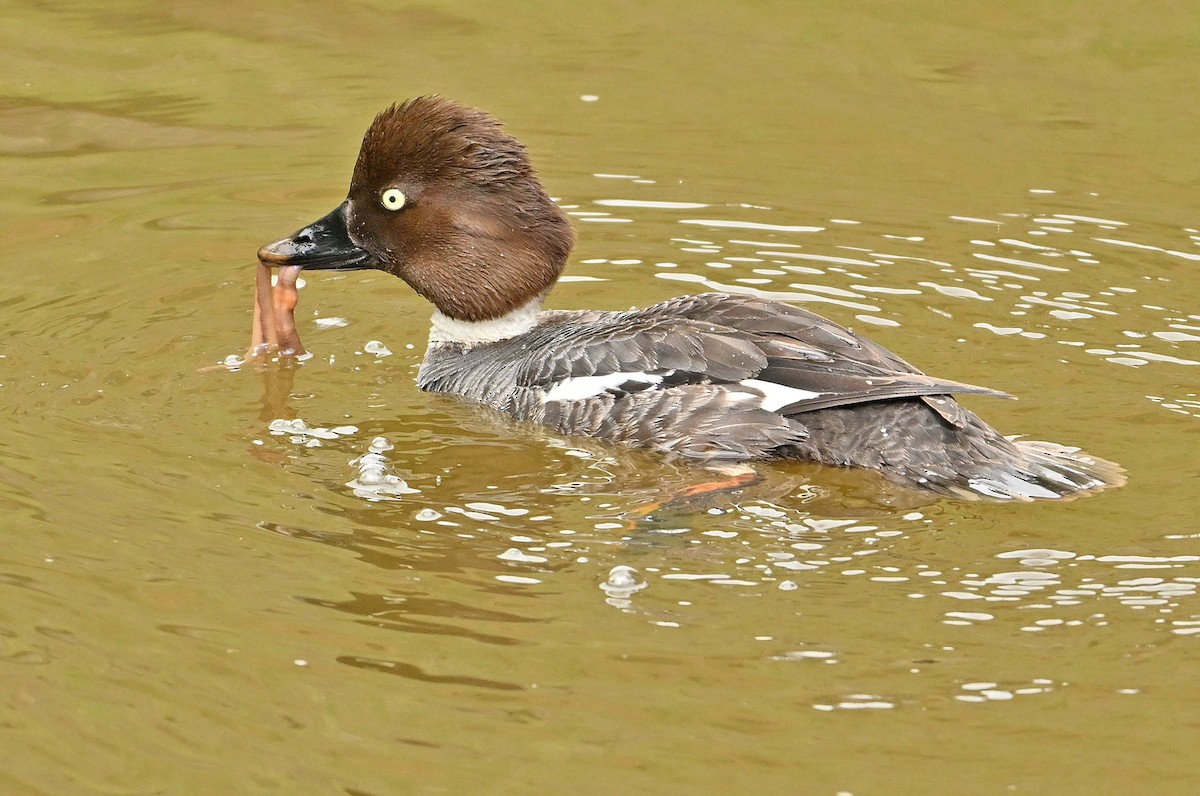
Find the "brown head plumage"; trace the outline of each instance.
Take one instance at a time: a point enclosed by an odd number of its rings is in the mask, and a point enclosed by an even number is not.
[[[558,280],[575,238],[565,214],[549,198],[532,169],[524,147],[486,112],[430,95],[395,105],[379,113],[365,134],[352,179],[346,223],[354,243],[371,253],[378,266],[402,278],[446,315],[459,320],[476,321],[495,319],[545,293]]]

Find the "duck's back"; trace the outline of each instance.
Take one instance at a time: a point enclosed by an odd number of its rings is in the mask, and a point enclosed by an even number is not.
[[[452,393],[569,434],[580,434],[634,444],[700,460],[802,458],[833,465],[872,468],[906,485],[959,496],[1010,498],[1060,497],[1123,483],[1119,467],[1051,443],[1011,442],[951,398],[952,393],[1005,395],[994,390],[929,377],[885,349],[824,318],[791,305],[745,296],[705,294],[677,298],[640,310],[625,312],[544,312],[531,332],[474,348],[451,343],[431,344],[418,380],[423,389]]]

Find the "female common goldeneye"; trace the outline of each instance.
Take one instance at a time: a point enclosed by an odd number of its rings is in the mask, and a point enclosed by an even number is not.
[[[567,217],[544,192],[523,148],[490,114],[437,97],[420,97],[381,111],[365,133],[346,200],[324,218],[258,251],[263,265],[316,270],[380,269],[399,277],[435,305],[428,349],[417,378],[420,388],[459,396],[560,431],[638,445],[709,463],[791,458],[877,470],[900,484],[953,496],[1007,499],[1059,498],[1122,484],[1119,466],[1053,443],[1009,440],[956,402],[951,394],[1005,395],[1000,392],[925,375],[892,353],[831,321],[794,306],[745,295],[706,294],[678,297],[637,311],[541,311],[543,300],[563,270],[575,238]]]

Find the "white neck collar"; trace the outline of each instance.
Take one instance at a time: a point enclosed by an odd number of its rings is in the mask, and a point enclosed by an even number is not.
[[[498,318],[477,322],[458,320],[445,315],[438,310],[433,314],[429,340],[430,344],[445,343],[455,343],[470,346],[501,341],[527,332],[535,327],[543,299],[540,295],[516,309]]]

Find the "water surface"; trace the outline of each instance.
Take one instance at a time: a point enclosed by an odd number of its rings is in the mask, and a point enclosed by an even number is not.
[[[1200,22],[1168,4],[1087,6],[764,3],[594,4],[439,3],[157,4],[132,1],[87,8],[60,2],[0,9],[0,159],[5,175],[0,231],[9,269],[0,301],[0,677],[0,790],[13,793],[271,793],[612,792],[995,793],[1190,792],[1197,775],[1192,645],[1200,631],[1196,440],[1200,411],[1200,224],[1194,212],[1196,106],[1182,99],[1196,79]],[[551,306],[622,308],[701,289],[748,291],[795,301],[867,334],[930,372],[1019,394],[1020,402],[967,401],[1001,430],[1078,445],[1127,467],[1128,487],[1066,504],[995,505],[887,497],[869,476],[794,464],[768,468],[760,487],[631,525],[627,515],[695,474],[652,455],[546,434],[414,389],[431,310],[396,279],[375,273],[310,276],[298,319],[314,358],[297,368],[197,373],[241,349],[249,334],[253,252],[341,201],[362,130],[386,103],[433,90],[493,110],[529,147],[545,183],[575,219],[581,242]],[[369,453],[396,479],[380,490],[359,477]]]

